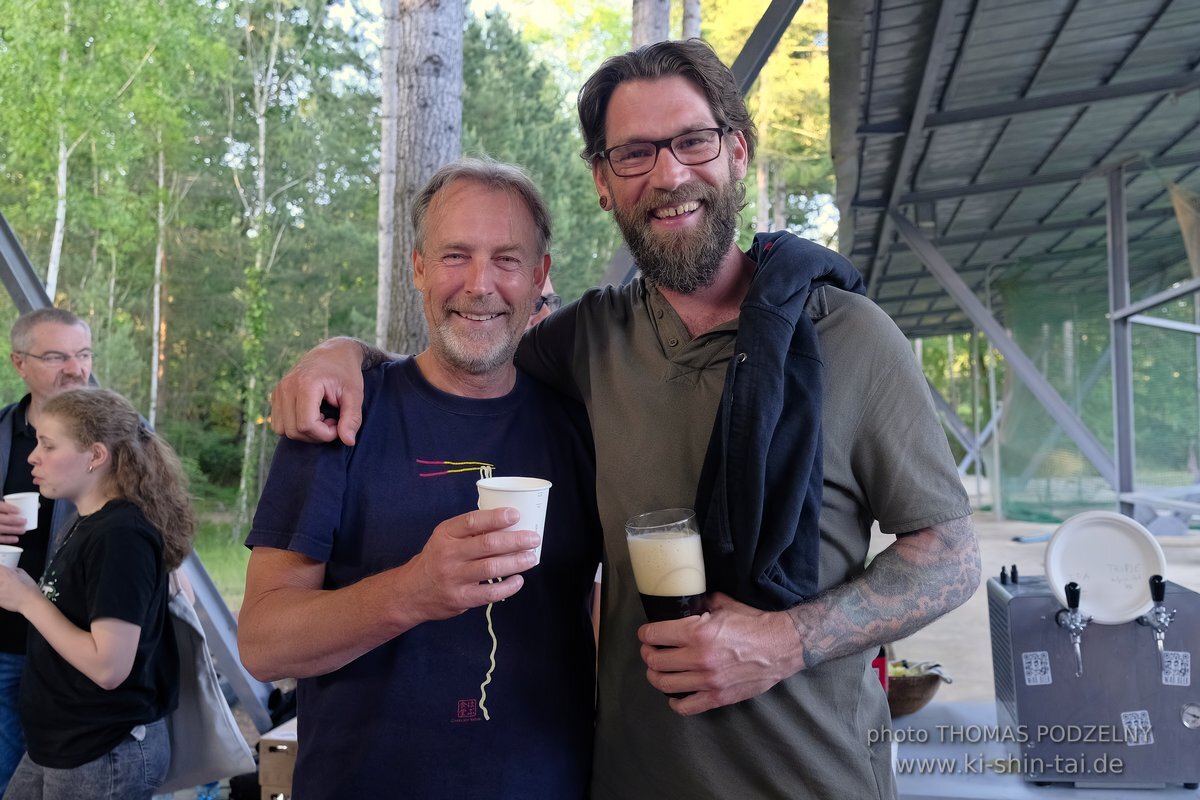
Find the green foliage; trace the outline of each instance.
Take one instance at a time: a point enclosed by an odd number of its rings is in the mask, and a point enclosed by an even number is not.
[[[224,495],[217,495],[197,500],[195,505],[201,524],[194,543],[194,549],[222,597],[235,615],[239,610],[244,598],[246,568],[251,551],[239,540],[230,539],[229,532],[231,514],[229,510],[235,501],[233,494],[227,491]]]
[[[513,29],[507,15],[493,10],[483,20],[471,19],[464,37],[464,112],[463,153],[485,154],[526,167],[545,195],[554,223],[552,276],[557,293],[571,300],[596,283],[619,238],[616,228],[596,204],[592,175],[578,155],[583,146],[573,117],[563,102],[563,91],[553,80],[550,68],[534,58],[530,48]]]
[[[768,162],[772,185],[779,183],[784,186],[786,228],[825,241],[829,237],[821,233],[821,221],[832,201],[833,177],[829,138],[829,91],[827,45],[827,0],[808,0],[799,9],[747,96],[747,103],[760,134],[756,162]],[[703,7],[702,34],[727,64],[733,63],[765,9],[766,2],[748,5],[744,0],[705,0]],[[751,165],[747,181],[749,206],[743,213],[742,241],[746,244],[753,231],[767,228],[755,218],[767,216],[767,209],[758,209],[755,188],[756,163]]]

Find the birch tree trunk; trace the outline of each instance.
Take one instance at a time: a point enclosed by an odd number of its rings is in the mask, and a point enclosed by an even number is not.
[[[409,221],[417,191],[440,166],[457,158],[461,151],[462,103],[462,63],[464,12],[464,0],[398,0],[397,21],[396,113],[404,115],[405,125],[396,125],[396,169],[393,223],[396,231],[392,262],[392,279],[387,304],[386,348],[389,352],[418,353],[426,347],[428,340],[421,299],[413,283],[410,256],[415,242]]]
[[[644,45],[666,40],[670,38],[670,0],[632,0],[632,47],[635,49]]]
[[[760,153],[757,159],[756,172],[756,204],[755,227],[757,232],[770,231],[769,212],[770,205],[769,201],[768,180],[769,175],[767,158]]]
[[[773,173],[772,188],[773,194],[772,211],[773,221],[772,230],[785,230],[787,226],[787,189],[786,182],[781,174],[781,170],[777,169]]]
[[[387,348],[395,272],[401,268],[395,257],[396,216],[395,191],[397,177],[398,115],[399,72],[397,59],[400,45],[400,28],[397,5],[386,1],[383,5],[384,29],[381,51],[381,145],[379,187],[376,333],[375,340],[376,347]]]
[[[281,33],[282,15],[280,6],[276,3],[276,13],[272,15],[275,30],[268,36],[267,46],[261,63],[252,64],[253,75],[252,112],[256,127],[256,157],[253,161],[253,193],[249,201],[254,250],[253,263],[245,269],[245,306],[243,322],[243,363],[244,379],[242,403],[243,449],[234,534],[239,537],[249,523],[249,496],[256,472],[256,438],[259,432],[261,411],[265,398],[259,396],[259,376],[264,367],[264,344],[269,308],[266,290],[267,252],[271,240],[267,228],[267,190],[268,153],[267,146],[268,110],[276,101],[280,87],[277,68]],[[248,29],[246,36],[249,45],[251,33]],[[248,52],[254,52],[253,46],[248,46]]]
[[[165,259],[166,216],[165,155],[161,128],[157,133],[158,157],[157,187],[158,195],[156,220],[157,228],[152,295],[152,349],[150,362],[150,393],[148,415],[148,421],[152,430],[156,425],[159,384],[162,368],[162,350],[165,340],[165,324],[162,318],[161,304],[163,268]]]
[[[65,45],[60,51],[59,61],[60,67],[60,96],[56,182],[55,222],[52,237],[47,269],[46,291],[52,305],[54,305],[66,226],[68,162],[72,148],[67,143],[65,98],[68,94],[65,85],[69,53]],[[64,24],[64,35],[69,37],[71,17],[70,0],[63,0]]]
[[[682,39],[697,38],[701,36],[701,0],[682,0]]]

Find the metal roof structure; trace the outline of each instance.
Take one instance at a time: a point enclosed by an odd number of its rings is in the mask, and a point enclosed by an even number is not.
[[[840,248],[864,274],[869,294],[908,336],[919,337],[980,330],[1102,477],[1117,491],[1123,512],[1132,514],[1134,496],[1130,323],[1149,321],[1142,312],[1200,290],[1200,279],[1192,276],[1168,190],[1168,182],[1200,194],[1200,3],[1195,0],[830,0],[831,135],[838,190]],[[1115,449],[1102,446],[1004,329],[1004,299],[994,288],[1005,279],[1035,283],[1049,292],[1108,292],[1111,332]]]
[[[1193,0],[853,0],[831,3],[831,59],[834,153],[838,176],[842,250],[864,274],[871,295],[909,337],[969,331],[974,322],[923,261],[900,220],[911,222],[976,297],[985,302],[985,272],[995,281],[1017,269],[1040,281],[1104,288],[1108,281],[1108,175],[1123,170],[1128,246],[1139,254],[1129,273],[1135,298],[1162,288],[1160,277],[1174,268],[1187,274],[1165,179],[1200,192],[1200,3]],[[1003,305],[993,296],[995,314],[1003,321]]]

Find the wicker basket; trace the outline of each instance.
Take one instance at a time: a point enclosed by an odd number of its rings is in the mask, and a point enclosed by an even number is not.
[[[933,698],[942,680],[938,674],[928,673],[923,675],[890,677],[887,696],[892,718],[914,713],[922,708]]]

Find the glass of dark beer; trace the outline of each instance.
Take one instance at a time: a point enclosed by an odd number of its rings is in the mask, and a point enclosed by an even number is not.
[[[633,517],[625,525],[628,547],[636,584],[648,620],[653,622],[677,619],[701,613],[706,586],[702,546],[694,512],[690,509],[675,508],[655,511]]]

